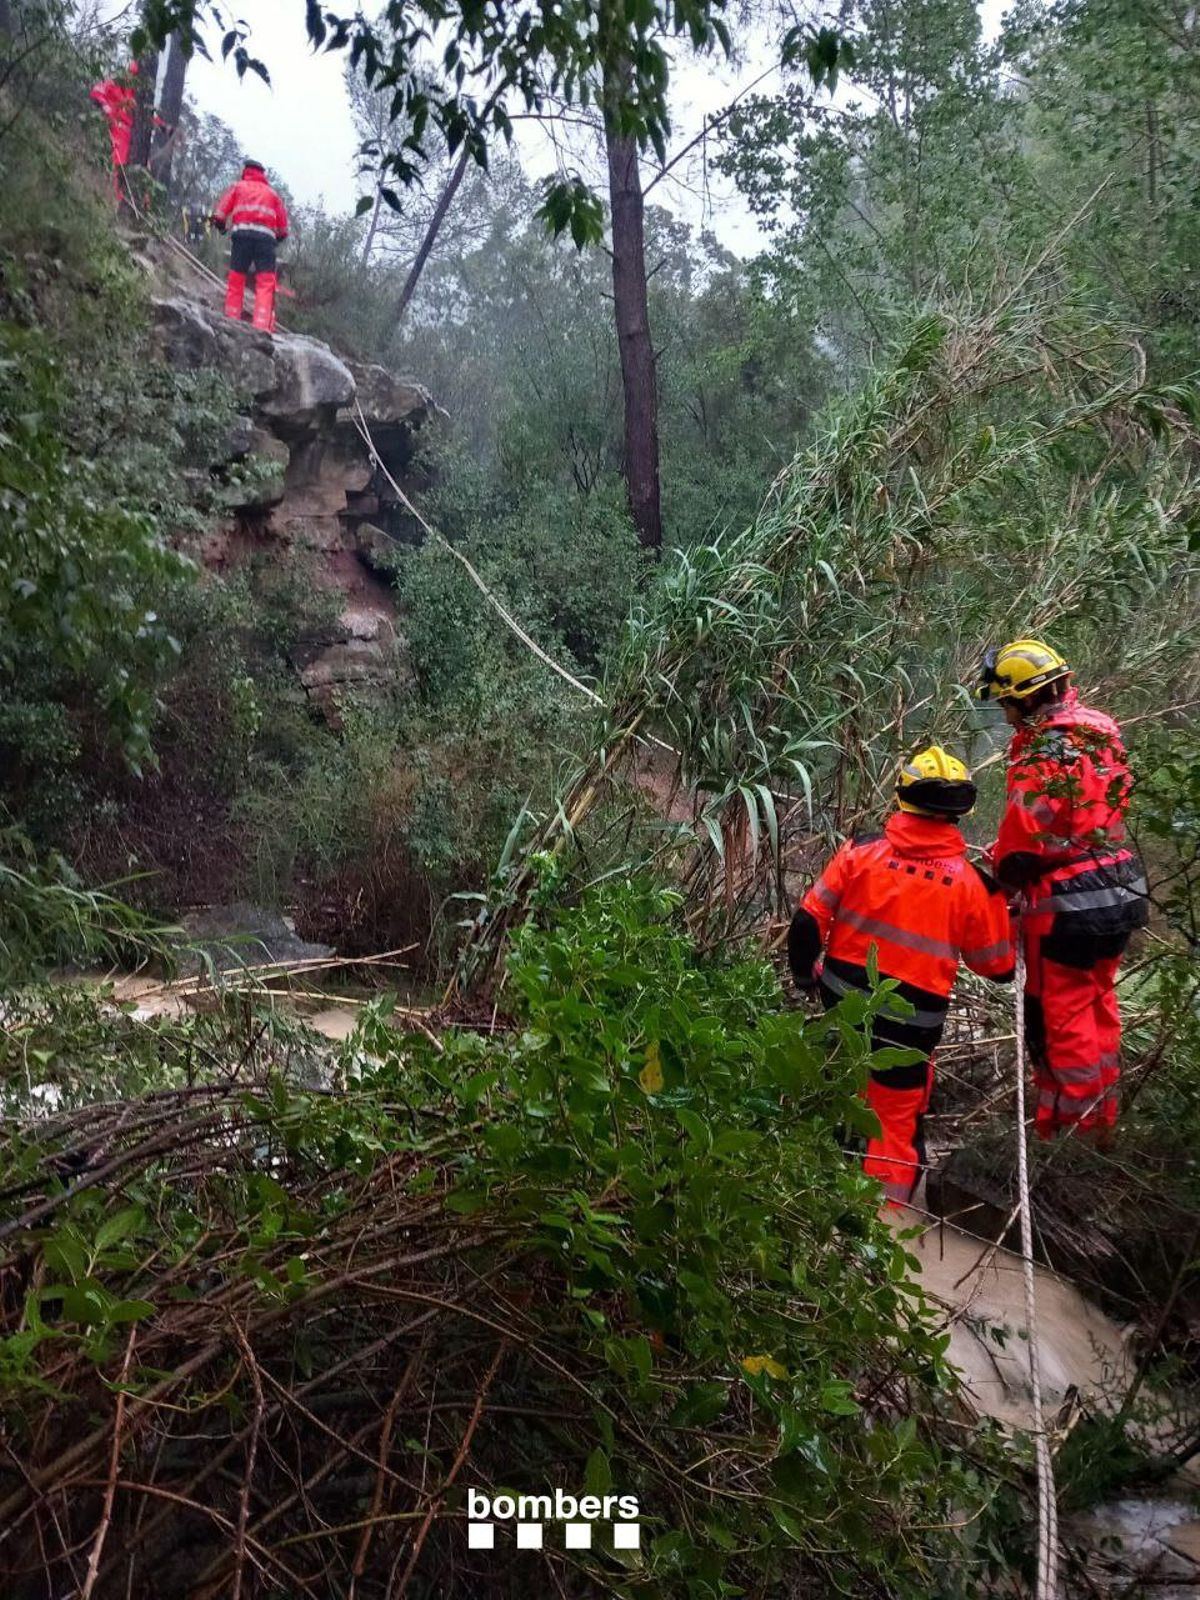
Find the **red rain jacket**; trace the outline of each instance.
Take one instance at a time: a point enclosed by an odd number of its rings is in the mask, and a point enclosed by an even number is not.
[[[213,220],[222,230],[228,225],[233,233],[246,232],[263,234],[279,241],[286,239],[289,229],[289,220],[285,205],[260,170],[247,166],[239,180],[229,187],[221,197],[213,214]]]
[[[789,936],[789,957],[798,982],[807,983],[822,944],[826,950],[819,981],[826,1004],[834,1004],[850,989],[869,989],[868,963],[874,946],[879,976],[898,980],[898,993],[916,1009],[909,1018],[878,1019],[874,1028],[877,1044],[890,1043],[931,1052],[938,1042],[961,960],[980,975],[1002,981],[1012,977],[1014,958],[1006,897],[995,883],[966,859],[966,842],[955,824],[898,811],[888,819],[884,833],[858,836],[844,843],[803,901]]]
[[[931,994],[950,996],[961,960],[983,976],[998,977],[1012,973],[1013,958],[1006,902],[966,859],[966,843],[959,829],[953,824],[898,811],[888,819],[884,833],[845,842],[802,903],[819,925],[828,957],[866,967],[870,946],[876,946],[880,974],[916,985]]]
[[[992,854],[993,867],[1002,883],[1027,890],[1031,911],[1067,910],[1099,925],[1091,931],[1129,931],[1145,922],[1147,887],[1139,862],[1125,844],[1125,822],[1132,784],[1119,726],[1111,716],[1080,704],[1076,690],[1070,689],[1051,711],[1018,730],[1010,744],[1006,808]]]
[[[99,105],[109,122],[114,158],[119,165],[124,165],[128,158],[131,140],[136,94],[134,88],[125,86],[114,80],[106,80],[95,85],[90,92],[90,98]]]

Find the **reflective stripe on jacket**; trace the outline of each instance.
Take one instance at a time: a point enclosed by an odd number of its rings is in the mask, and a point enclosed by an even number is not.
[[[247,167],[239,180],[229,187],[221,197],[213,214],[214,221],[221,226],[228,225],[233,232],[255,232],[282,241],[288,234],[289,220],[283,201],[257,169]]]
[[[820,985],[830,1005],[850,989],[868,990],[872,951],[880,977],[897,981],[899,995],[915,1009],[908,1017],[881,1018],[874,1028],[877,1043],[893,1043],[930,1052],[937,1044],[960,962],[986,977],[1004,981],[1012,976],[1014,958],[1006,898],[997,885],[966,860],[964,836],[953,824],[897,811],[887,822],[884,833],[857,837],[844,844],[801,903],[791,941],[794,964],[826,947]],[[807,940],[802,919],[810,925]]]
[[[898,811],[888,821],[884,834],[854,838],[843,845],[802,903],[819,924],[829,958],[866,966],[871,946],[876,947],[879,971],[944,999],[951,994],[960,961],[986,976],[999,976],[1012,971],[1013,955],[1006,902],[985,877],[966,860],[964,837],[955,825]]]

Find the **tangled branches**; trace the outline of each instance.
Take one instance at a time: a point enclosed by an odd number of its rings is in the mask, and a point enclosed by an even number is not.
[[[874,1189],[838,1152],[832,1124],[855,1125],[862,1037],[780,1011],[768,968],[704,964],[678,930],[672,897],[632,888],[596,898],[552,932],[522,935],[511,968],[518,1032],[406,1037],[373,1007],[339,1065],[347,1090],[299,1089],[249,1051],[244,1074],[9,1124],[0,1194],[1,1572],[12,1600],[59,1595],[189,1597],[478,1595],[534,1584],[544,1592],[668,1594],[733,1581],[765,1593],[780,1574],[821,1594],[850,1574],[860,1595],[922,1595],[959,1556],[944,1527],[992,1501],[953,1420],[961,1413],[918,1293],[904,1284],[904,1252],[874,1215]],[[642,1551],[567,1551],[559,1538],[519,1562],[494,1563],[466,1547],[462,1500],[468,1489],[637,1495],[644,1525]]]
[[[312,1542],[358,1507],[376,1394],[393,1381],[398,1347],[414,1379],[413,1337],[445,1309],[464,1368],[444,1361],[441,1410],[450,1423],[457,1378],[468,1386],[472,1355],[487,1344],[493,1299],[484,1276],[466,1270],[487,1234],[443,1215],[440,1194],[407,1195],[416,1155],[406,1151],[353,1182],[327,1221],[319,1173],[286,1148],[304,1113],[283,1106],[273,1109],[244,1087],[171,1091],[126,1104],[80,1111],[35,1131],[61,1181],[18,1205],[10,1186],[2,1235],[41,1238],[41,1251],[11,1248],[1,1279],[6,1320],[25,1322],[8,1360],[41,1358],[31,1394],[57,1393],[62,1402],[25,1438],[9,1433],[4,1507],[5,1565],[20,1593],[23,1548],[102,1594],[139,1572],[155,1572],[155,1593],[240,1593],[247,1567],[291,1593],[319,1593],[306,1541],[292,1557],[287,1512],[297,1508]],[[97,1526],[84,1580],[80,1528]],[[104,1372],[115,1337],[123,1352],[117,1373]],[[113,1212],[101,1202],[114,1195],[138,1201]],[[85,1337],[59,1342],[63,1328],[87,1330]],[[17,1385],[33,1377],[17,1368],[6,1375]],[[396,1391],[393,1424],[404,1400]]]

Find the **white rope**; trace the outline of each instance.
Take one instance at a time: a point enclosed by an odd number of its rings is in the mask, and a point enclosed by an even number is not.
[[[1055,1600],[1058,1592],[1058,1555],[1057,1502],[1052,1459],[1043,1412],[1039,1347],[1036,1319],[1035,1279],[1025,1117],[1025,1076],[1026,1064],[1024,1002],[1026,967],[1023,934],[1018,924],[1015,942],[1016,952],[1014,980],[1017,1094],[1016,1130],[1020,1225],[1028,1353],[1033,1412],[1033,1434],[1037,1472],[1038,1528],[1035,1600]]]
[[[387,467],[376,448],[359,401],[355,398],[356,426],[369,452],[372,462],[382,473],[401,503],[420,525],[428,537],[445,549],[464,567],[472,581],[505,624],[528,649],[561,678],[597,706],[603,706],[604,702],[598,694],[579,680],[547,654],[508,611],[489,588],[467,557],[427,521],[405,493]]]

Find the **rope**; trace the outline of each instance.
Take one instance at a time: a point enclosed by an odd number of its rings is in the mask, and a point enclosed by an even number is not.
[[[528,633],[489,588],[468,558],[428,522],[397,482],[385,464],[374,442],[357,396],[355,400],[356,426],[373,463],[383,475],[402,504],[429,537],[450,553],[463,567],[488,604],[525,647],[563,680],[597,707],[605,708],[604,700],[548,654]],[[172,248],[218,287],[222,287],[220,278],[168,230],[160,234]],[[138,207],[126,170],[123,165],[119,170],[128,203],[136,218],[154,229],[154,220]],[[676,748],[653,734],[638,736],[638,743],[648,743],[678,758],[680,753]],[[285,333],[289,331],[277,318],[276,329]]]
[[[601,697],[552,658],[537,644],[488,587],[469,559],[425,519],[397,482],[383,461],[374,443],[359,401],[355,398],[356,427],[368,450],[373,463],[383,475],[403,506],[417,521],[428,537],[450,553],[464,568],[489,605],[522,643],[540,660],[573,688],[597,706],[605,705]]]
[[[1016,935],[1016,954],[1014,979],[1017,1097],[1016,1138],[1022,1261],[1038,1496],[1038,1528],[1035,1600],[1056,1600],[1058,1560],[1057,1504],[1052,1458],[1043,1414],[1039,1346],[1036,1322],[1035,1274],[1032,1247],[1032,1228],[1025,1115],[1025,1046],[1024,993],[1026,969],[1023,935],[1018,924]]]
[[[489,588],[469,559],[423,516],[387,468],[374,442],[359,400],[355,397],[355,425],[376,468],[381,472],[400,502],[419,524],[427,536],[446,550],[460,563],[489,605],[525,647],[563,680],[597,706],[603,708],[605,703],[599,695],[551,657],[528,633]],[[169,231],[160,234],[172,248],[218,287],[222,286],[218,276]],[[119,169],[128,203],[136,218],[153,228],[153,220],[138,207],[125,167]],[[673,747],[651,734],[648,741],[674,755],[679,754]],[[286,332],[283,323],[276,323],[280,331]]]

